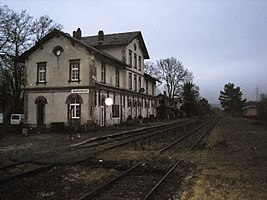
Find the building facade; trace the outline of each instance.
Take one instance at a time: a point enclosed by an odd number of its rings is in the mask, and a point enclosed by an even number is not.
[[[25,122],[32,127],[41,126],[48,127],[53,123],[63,122],[67,124],[71,121],[79,125],[85,125],[96,124],[101,126],[105,126],[122,123],[128,119],[140,116],[145,118],[151,115],[156,115],[156,79],[144,73],[144,60],[149,58],[148,52],[145,45],[141,32],[132,32],[104,35],[104,31],[99,31],[97,36],[82,37],[82,33],[80,29],[74,31],[72,36],[55,29],[54,29],[33,47],[22,55],[21,60],[25,63],[26,85],[24,100],[24,106]],[[113,101],[113,105],[107,106],[104,101],[110,97]]]

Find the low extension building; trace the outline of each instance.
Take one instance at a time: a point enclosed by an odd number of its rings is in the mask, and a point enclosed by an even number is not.
[[[250,105],[242,108],[243,116],[246,117],[250,117],[254,118],[258,116],[258,110],[256,105]]]
[[[172,98],[174,99],[169,98],[166,94],[166,91],[163,92],[165,93],[157,95],[157,118],[166,120],[171,119],[176,119],[182,117],[182,113],[180,109],[182,105],[181,100],[182,99],[176,98]]]
[[[151,115],[156,115],[156,79],[144,73],[144,60],[150,58],[142,35],[140,31],[104,35],[104,31],[99,31],[98,35],[83,37],[80,28],[71,35],[55,29],[49,33],[34,46],[23,54],[21,58],[25,65],[26,82],[25,97],[24,95],[25,122],[32,127],[48,127],[53,123],[65,123],[66,125],[71,121],[78,125],[85,125],[96,124],[100,126],[105,126],[122,123],[128,119],[141,116],[145,119]],[[113,104],[108,106],[104,103],[107,98],[113,99]]]

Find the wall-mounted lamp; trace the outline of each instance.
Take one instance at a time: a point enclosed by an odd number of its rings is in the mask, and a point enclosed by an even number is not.
[[[108,107],[109,106],[113,105],[113,99],[109,98],[107,98],[105,99],[105,103]]]

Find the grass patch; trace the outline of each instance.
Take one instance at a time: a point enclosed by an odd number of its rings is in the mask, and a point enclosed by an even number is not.
[[[188,155],[186,159],[190,159],[198,166],[198,172],[195,179],[191,179],[188,184],[191,186],[186,191],[181,194],[181,199],[200,200],[243,199],[251,199],[255,200],[267,199],[267,192],[266,188],[267,180],[267,150],[266,146],[267,138],[267,131],[266,127],[257,126],[248,119],[231,119],[221,119],[207,139],[207,148],[201,151],[195,152],[191,155]]]

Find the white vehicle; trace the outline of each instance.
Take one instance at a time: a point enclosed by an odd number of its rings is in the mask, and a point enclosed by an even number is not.
[[[22,123],[24,119],[24,114],[11,114],[10,120],[10,124],[13,125],[18,125]]]

